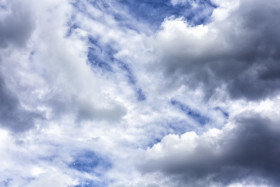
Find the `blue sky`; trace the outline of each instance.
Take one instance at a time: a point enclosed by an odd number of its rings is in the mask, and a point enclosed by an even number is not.
[[[263,1],[259,0],[87,0],[41,0],[0,0],[0,160],[0,187],[98,187],[232,187],[276,187],[280,185],[279,141],[280,68],[279,64],[280,28],[278,22],[280,3],[276,0]]]

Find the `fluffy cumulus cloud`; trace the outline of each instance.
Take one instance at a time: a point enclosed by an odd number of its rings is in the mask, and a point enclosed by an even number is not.
[[[155,0],[128,1],[124,0],[46,0],[41,1],[29,0],[0,0],[0,157],[1,161],[0,174],[0,186],[23,187],[43,186],[74,187],[101,186],[126,187],[197,187],[212,186],[243,187],[248,186],[275,187],[280,185],[280,164],[278,158],[280,154],[280,120],[279,116],[280,92],[279,38],[280,28],[278,22],[280,3],[276,0],[263,1],[259,0]]]

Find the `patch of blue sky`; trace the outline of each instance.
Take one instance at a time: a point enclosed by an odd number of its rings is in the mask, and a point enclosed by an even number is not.
[[[106,14],[110,15],[114,17],[116,21],[118,21],[120,25],[124,25],[128,27],[134,28],[128,20],[129,20],[129,17],[125,14],[124,14],[120,11],[116,11],[116,8],[117,6],[115,1],[109,3],[108,4],[106,0],[88,0],[84,1],[78,0],[76,0],[71,2],[72,5],[78,13],[80,13],[93,20],[104,21],[102,17],[100,17],[96,18],[93,14],[88,11],[88,7],[91,6],[99,10],[105,14]]]
[[[220,107],[215,107],[214,109],[217,111],[221,112],[226,119],[230,118],[229,117],[229,113],[224,110]]]
[[[81,172],[92,173],[98,176],[102,175],[102,172],[104,172],[110,169],[112,166],[111,162],[108,159],[108,158],[102,156],[92,151],[88,151],[88,150],[75,155],[74,157],[74,161],[69,164],[68,166],[71,168]]]
[[[101,10],[103,10],[110,7],[110,3],[109,5],[106,1],[102,0],[87,0],[88,3],[97,8]]]
[[[73,186],[76,187],[106,187],[108,186],[108,182],[104,181],[98,181],[90,180],[86,180],[81,182],[80,183],[80,184]]]
[[[12,178],[8,178],[0,182],[0,185],[4,187],[8,187],[13,180]]]
[[[69,22],[68,24],[67,22],[68,29],[66,34],[66,38],[67,37],[71,36],[74,31],[79,28],[78,24],[77,23],[73,23]]]
[[[98,38],[94,38],[93,36],[88,36],[88,40],[89,44],[91,44],[100,48],[101,50],[102,48],[102,51],[106,52],[107,56],[109,56],[112,60],[114,59],[114,55],[117,51],[115,49],[114,50],[112,46],[103,44],[102,46],[101,42],[99,42]]]
[[[170,134],[174,134],[181,135],[189,131],[190,131],[194,130],[192,126],[190,126],[188,122],[186,120],[170,119],[163,119],[165,120],[161,120],[161,122],[156,122],[152,124],[148,125],[147,125],[146,129],[147,133],[146,133],[148,138],[149,137],[151,138],[147,139],[147,142],[143,144],[143,145],[141,148],[153,147],[152,146],[160,142],[166,135]]]
[[[116,62],[117,62],[119,68],[125,72],[123,73],[125,73],[129,83],[132,85],[135,85],[136,83],[136,79],[133,73],[132,72],[132,71],[129,65],[125,63],[122,61],[117,60]]]
[[[136,95],[138,101],[144,101],[146,100],[146,96],[143,91],[142,88],[137,88],[137,83],[136,78],[131,69],[130,66],[122,61],[116,60],[117,63],[120,69],[123,70],[128,80],[128,81],[134,88]]]
[[[161,141],[164,136],[159,137],[161,138],[155,138],[150,140],[147,144],[148,145],[144,145],[143,147],[140,148],[144,148],[144,149],[153,147],[155,145],[160,142],[161,142]]]
[[[172,99],[170,103],[174,106],[180,110],[188,116],[199,123],[200,125],[204,125],[210,122],[210,119],[208,117],[204,116],[197,111],[192,109],[188,106],[179,101],[178,101],[174,99]]]
[[[138,31],[145,32],[150,29],[158,29],[161,24],[165,18],[173,16],[174,17],[182,17],[188,21],[190,25],[194,25],[193,26],[207,23],[210,21],[210,17],[213,11],[217,6],[213,4],[210,0],[193,0],[187,1],[183,4],[172,5],[171,0],[118,0],[114,1],[94,0],[89,0],[85,1],[75,1],[71,3],[78,11],[86,16],[91,19],[96,20],[96,18],[88,12],[86,7],[90,5],[100,10],[105,13],[111,15],[116,20],[123,30],[125,28],[132,30]],[[148,28],[142,24],[147,24],[149,28]],[[100,17],[97,19],[103,19]]]
[[[88,6],[90,6],[90,4],[84,1],[80,0],[74,0],[69,3],[74,7],[74,9],[77,11],[74,13],[78,13],[83,15],[90,19],[94,20],[96,19],[93,14],[88,11]],[[71,18],[72,22],[74,20],[73,17]]]
[[[188,122],[184,120],[177,120],[173,119],[168,122],[168,127],[170,132],[168,133],[176,134],[180,135],[183,134],[188,131],[194,130],[192,126],[190,126]]]
[[[136,83],[136,79],[129,65],[123,62],[124,61],[116,60],[116,62],[118,65],[118,66],[124,73],[127,78],[128,81],[131,85],[135,85]]]
[[[130,83],[132,85],[135,91],[136,95],[138,101],[144,101],[146,100],[146,96],[141,88],[137,88],[137,83],[136,78],[131,69],[130,66],[122,61],[118,60],[114,61],[117,62],[118,66],[122,71],[123,69],[123,71],[127,78],[129,84]]]
[[[105,0],[87,0],[88,3],[95,8],[96,8],[102,11],[102,12],[112,16],[122,29],[127,29],[137,31],[139,31],[142,26],[135,18],[131,16],[129,10],[127,13],[127,8],[124,8],[124,5],[116,0],[117,1],[112,1],[108,2]],[[89,14],[88,13],[88,17],[92,19],[95,19]]]
[[[202,0],[188,1],[183,4],[178,4],[175,6],[172,5],[170,0],[140,0],[142,1],[136,0],[118,0],[122,5],[127,7],[131,15],[132,15],[141,21],[144,21],[153,25],[159,26],[165,18],[172,16],[179,17],[183,17],[187,20],[194,25],[202,24],[206,23],[209,19],[213,11],[216,6],[209,0]],[[195,7],[192,6],[192,2],[195,2],[197,6]],[[195,15],[200,15],[198,20]],[[210,11],[204,11],[208,9]]]
[[[82,12],[86,10],[85,4],[83,3],[79,0],[74,0],[70,2],[71,5],[77,9],[75,10],[79,10],[77,11]]]
[[[126,63],[115,58],[114,55],[116,52],[112,46],[104,44],[102,44],[95,38],[91,36],[88,37],[88,42],[90,46],[89,48],[88,46],[88,60],[93,67],[98,68],[106,72],[117,73],[123,73],[127,78],[128,83],[132,86],[135,92],[136,97],[138,101],[142,101],[146,100],[146,96],[141,88],[137,87],[137,83],[136,78],[130,66]],[[116,66],[118,67],[120,71],[117,71]]]
[[[111,63],[112,64],[114,60],[113,55],[114,53],[112,48],[107,46],[103,46],[100,44],[99,44],[98,40],[93,38],[94,37],[88,37],[88,42],[90,45],[88,48],[88,52],[87,56],[88,60],[92,66],[100,68],[102,70],[112,72],[113,70]]]
[[[101,58],[100,59],[100,54],[98,48],[94,47],[88,47],[88,53],[87,57],[89,62],[90,62],[90,64],[101,69],[105,71],[112,71],[112,68],[110,64],[105,60]]]
[[[137,83],[136,78],[132,72],[132,71],[128,64],[125,63],[121,61],[117,60],[116,62],[117,62],[119,67],[123,70],[127,78],[128,82],[129,83],[133,86],[135,91],[136,95],[138,101],[144,101],[146,100],[146,96],[141,88],[137,88],[136,85]]]

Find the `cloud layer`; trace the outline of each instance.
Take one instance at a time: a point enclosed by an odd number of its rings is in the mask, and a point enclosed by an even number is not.
[[[44,0],[39,2],[34,0],[0,0],[0,159],[2,163],[0,169],[0,186],[37,186],[80,187],[84,186],[141,187],[204,187],[279,186],[280,164],[278,160],[280,153],[279,104],[280,68],[279,64],[280,30],[278,22],[280,3],[275,0],[262,1],[258,0],[214,0],[210,1],[192,0],[137,1],[115,0]]]

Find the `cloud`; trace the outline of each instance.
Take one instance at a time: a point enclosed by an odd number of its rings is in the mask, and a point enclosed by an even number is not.
[[[7,45],[9,44],[13,44],[17,46],[24,46],[29,38],[34,28],[34,19],[32,19],[30,11],[27,7],[27,6],[24,2],[10,1],[5,5],[3,9],[9,8],[10,12],[5,15],[4,19],[0,20],[0,46],[1,48],[9,46]]]
[[[279,151],[279,140],[280,130],[278,126],[279,121],[273,121],[255,114],[250,113],[239,116],[234,119],[234,123],[227,126],[220,130],[216,129],[212,129],[200,135],[193,132],[188,132],[180,136],[170,134],[163,138],[161,142],[155,145],[144,153],[143,162],[139,161],[139,168],[143,173],[156,172],[162,172],[166,177],[170,177],[177,181],[179,186],[184,186],[188,185],[195,186],[215,185],[220,186],[227,186],[233,183],[241,183],[245,181],[249,184],[258,181],[271,186],[277,186],[280,184],[279,177],[280,173],[279,166],[280,164],[278,159]]]
[[[278,15],[277,8],[279,3],[269,0],[274,6],[258,1],[245,0],[244,2],[226,0],[200,1],[172,1],[81,0],[13,1],[0,0],[0,49],[1,61],[0,90],[0,159],[2,163],[0,170],[0,185],[15,186],[150,186],[173,187],[182,186],[258,186],[278,186],[279,180],[277,155],[279,138],[278,119],[279,114],[278,73],[277,39],[278,29],[276,18],[267,12]]]
[[[35,119],[42,119],[42,115],[36,112],[30,111],[23,108],[20,104],[18,99],[7,87],[2,77],[0,75],[0,122],[1,126],[11,130],[14,132],[22,132],[34,127],[35,123]]]
[[[29,9],[24,2],[8,1],[10,2],[3,2],[2,8],[4,13],[3,15],[3,19],[0,20],[0,60],[1,70],[0,79],[0,125],[5,128],[9,129],[14,132],[22,132],[30,129],[34,127],[36,119],[42,119],[44,116],[36,111],[24,108],[20,102],[17,96],[10,88],[9,81],[6,80],[7,77],[5,76],[8,64],[4,56],[2,55],[6,54],[1,50],[9,49],[13,46],[22,48],[25,47],[34,29],[35,23],[31,16]]]
[[[218,8],[213,11],[210,24],[191,27],[189,23],[182,18],[173,19],[173,18],[166,19],[162,24],[162,28],[156,35],[154,42],[155,50],[158,55],[157,66],[163,69],[164,76],[172,80],[171,82],[179,82],[193,88],[203,87],[206,97],[210,97],[216,93],[217,89],[224,89],[232,99],[237,99],[242,98],[250,100],[256,100],[274,96],[279,92],[279,54],[278,49],[280,45],[279,39],[279,32],[280,28],[277,22],[278,9],[280,5],[278,1],[272,0],[266,2],[246,0],[247,1],[237,1],[221,3],[217,1]]]
[[[69,186],[73,186],[77,183],[75,181],[68,176],[58,171],[54,170],[52,172],[45,174],[44,174],[37,178],[39,179],[30,182],[28,186],[33,187],[39,186],[46,187],[54,186],[61,187]]]

